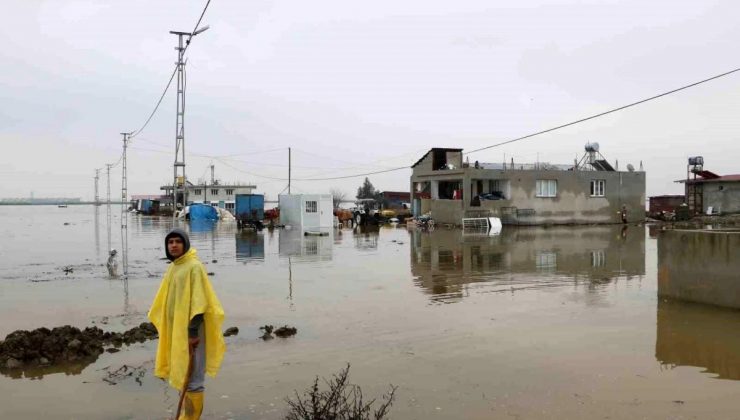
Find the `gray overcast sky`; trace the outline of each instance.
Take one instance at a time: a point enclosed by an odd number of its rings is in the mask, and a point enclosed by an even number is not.
[[[203,20],[212,29],[195,38],[189,50],[186,137],[188,176],[192,181],[204,176],[211,161],[220,180],[251,182],[273,199],[287,182],[258,177],[287,177],[287,147],[293,147],[293,177],[346,175],[412,164],[431,146],[477,148],[554,126],[739,67],[734,55],[740,31],[737,21],[740,4],[732,1],[429,1],[258,1],[213,0]],[[16,0],[4,2],[0,54],[0,197],[61,196],[92,198],[94,169],[116,161],[121,153],[121,131],[138,129],[151,111],[174,66],[176,38],[168,30],[191,31],[206,1],[199,0],[117,1]],[[521,142],[470,155],[472,160],[534,162],[568,163],[581,154],[586,141],[599,141],[608,160],[646,166],[649,195],[682,192],[681,186],[671,182],[684,176],[687,155],[704,155],[706,168],[721,174],[740,173],[738,131],[740,73],[638,107]],[[174,153],[175,97],[172,90],[148,128],[133,141],[129,156],[129,190],[131,194],[157,193],[160,184],[171,182]],[[327,192],[335,186],[353,195],[363,178],[344,180],[294,183],[297,192]],[[380,190],[407,190],[410,169],[369,177]],[[120,166],[112,174],[113,197],[120,195]]]

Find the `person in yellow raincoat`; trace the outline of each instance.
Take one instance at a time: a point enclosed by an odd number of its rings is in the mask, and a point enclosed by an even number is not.
[[[203,408],[203,402],[205,373],[214,378],[220,367],[225,351],[225,344],[221,330],[224,317],[224,311],[212,287],[203,264],[198,258],[195,249],[190,247],[190,242],[187,233],[179,229],[174,229],[165,236],[165,250],[167,258],[172,262],[164,275],[148,316],[158,331],[159,337],[155,366],[155,376],[166,379],[173,388],[182,390],[187,380],[188,384],[180,419],[199,419]],[[193,353],[193,362],[191,378],[187,378],[189,359]]]

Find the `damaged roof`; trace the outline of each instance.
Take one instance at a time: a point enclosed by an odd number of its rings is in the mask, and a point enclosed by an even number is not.
[[[434,147],[436,148],[432,148],[426,153],[416,162],[412,165],[411,164],[411,168],[415,167],[431,153],[431,152],[441,150],[447,152],[462,152],[463,148],[444,148]]]

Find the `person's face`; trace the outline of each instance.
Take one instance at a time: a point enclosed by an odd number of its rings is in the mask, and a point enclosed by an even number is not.
[[[184,252],[184,244],[182,238],[176,236],[168,239],[167,246],[169,254],[173,257],[176,258],[180,257]]]

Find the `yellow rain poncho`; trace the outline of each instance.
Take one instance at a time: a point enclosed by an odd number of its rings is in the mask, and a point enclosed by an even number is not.
[[[202,313],[204,320],[206,348],[206,374],[214,378],[220,367],[225,351],[225,345],[222,333],[222,325],[224,318],[224,311],[211,285],[204,267],[198,259],[194,248],[190,248],[187,252],[175,260],[168,268],[164,276],[149,313],[148,317],[157,329],[159,336],[154,375],[167,380],[172,387],[180,390],[184,386],[189,362],[188,337],[188,325],[194,316]]]

